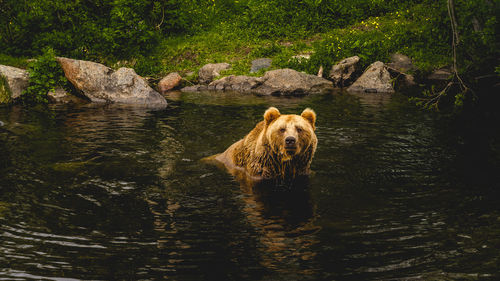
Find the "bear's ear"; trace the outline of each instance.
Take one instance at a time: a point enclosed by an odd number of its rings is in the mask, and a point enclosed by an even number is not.
[[[307,108],[301,113],[301,117],[302,117],[308,121],[311,125],[313,129],[314,130],[315,130],[316,114],[312,109],[308,108]]]
[[[280,113],[278,109],[274,107],[271,107],[267,109],[264,114],[264,119],[266,123],[266,125],[269,125],[272,121],[277,119],[280,115]]]

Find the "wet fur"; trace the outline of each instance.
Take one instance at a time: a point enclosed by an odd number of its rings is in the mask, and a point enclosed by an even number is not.
[[[211,158],[220,162],[233,174],[244,172],[249,176],[255,179],[290,178],[294,178],[301,175],[306,175],[310,172],[309,168],[317,146],[317,139],[314,132],[315,128],[314,124],[316,117],[315,113],[309,109],[304,110],[301,116],[297,115],[280,115],[279,111],[274,108],[269,108],[264,115],[264,120],[258,123],[254,129],[244,138],[230,146],[226,151]],[[275,130],[281,126],[296,126],[293,124],[298,124],[305,129],[299,133],[294,132],[297,137],[298,148],[297,153],[291,156],[286,153],[283,148],[282,140]]]

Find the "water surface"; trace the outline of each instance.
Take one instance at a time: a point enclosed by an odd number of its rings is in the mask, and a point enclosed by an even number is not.
[[[456,121],[431,113],[419,111],[401,95],[355,95],[338,93],[294,99],[249,96],[230,93],[178,93],[170,95],[168,109],[160,111],[149,111],[134,107],[89,105],[75,106],[54,106],[50,112],[18,107],[0,107],[0,120],[5,123],[0,129],[0,280],[159,280],[486,280],[500,279],[500,253],[499,130],[497,125],[476,125],[474,120]],[[299,113],[308,106],[317,112],[318,147],[312,166],[312,177],[290,187],[263,185],[250,191],[222,170],[198,160],[221,151],[253,129],[268,106],[276,106],[284,113]]]

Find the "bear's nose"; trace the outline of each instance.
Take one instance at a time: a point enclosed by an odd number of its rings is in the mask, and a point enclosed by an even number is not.
[[[296,141],[295,137],[291,136],[290,136],[286,138],[285,141],[286,145],[294,145]]]

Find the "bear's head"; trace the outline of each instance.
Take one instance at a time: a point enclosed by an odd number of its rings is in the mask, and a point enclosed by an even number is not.
[[[287,161],[299,156],[309,153],[309,161],[316,148],[317,140],[315,133],[315,129],[316,113],[311,109],[307,108],[299,115],[292,114],[290,115],[282,115],[276,107],[270,107],[264,114],[264,121],[266,128],[265,133],[265,137],[274,154],[279,155],[282,161]]]

